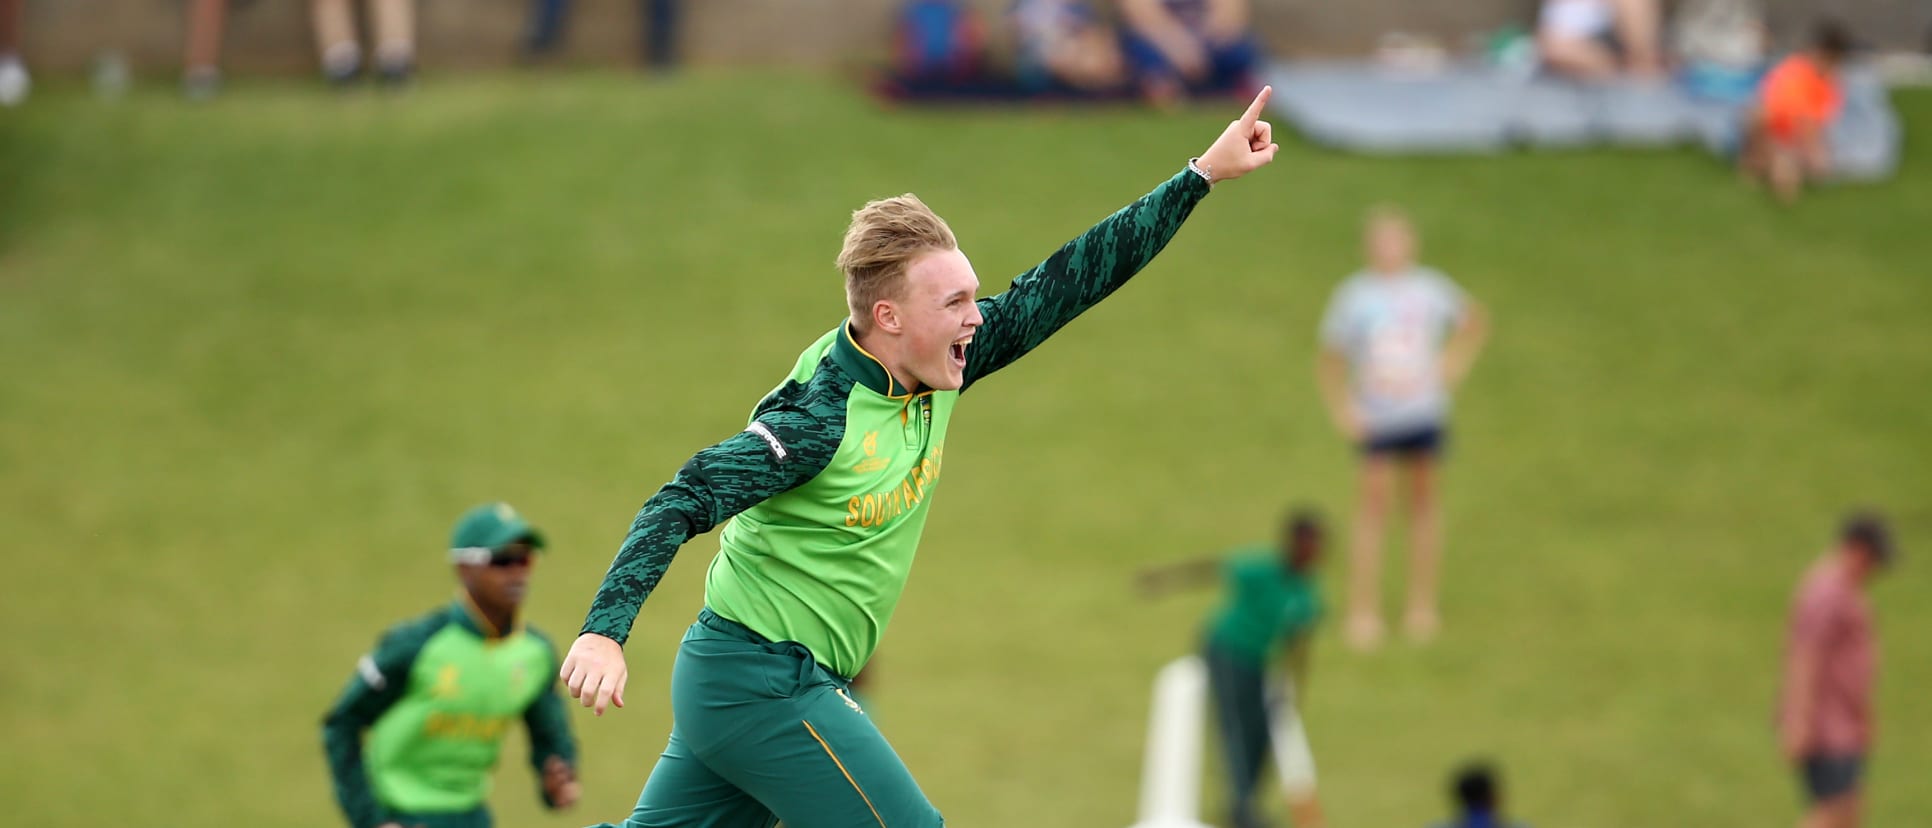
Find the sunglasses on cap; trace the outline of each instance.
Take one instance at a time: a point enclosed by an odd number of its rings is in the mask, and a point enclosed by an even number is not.
[[[472,565],[484,565],[494,568],[504,568],[528,566],[533,562],[535,551],[526,546],[521,544],[503,549],[492,549],[484,547],[466,547],[451,550],[451,558],[454,563]]]

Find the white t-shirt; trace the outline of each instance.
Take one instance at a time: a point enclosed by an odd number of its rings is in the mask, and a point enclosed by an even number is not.
[[[1444,273],[1420,266],[1395,274],[1362,271],[1348,277],[1333,293],[1321,323],[1320,340],[1322,347],[1343,354],[1349,362],[1351,395],[1370,435],[1379,435],[1442,424],[1448,415],[1450,400],[1440,372],[1442,347],[1465,313],[1468,298]]]
[[[1614,10],[1608,0],[1545,0],[1540,10],[1538,30],[1554,35],[1570,38],[1591,39],[1607,33],[1613,29],[1615,21]]]

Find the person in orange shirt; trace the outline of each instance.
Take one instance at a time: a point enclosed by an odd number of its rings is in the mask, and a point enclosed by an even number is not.
[[[1815,180],[1830,173],[1830,159],[1825,130],[1841,109],[1843,96],[1839,70],[1850,50],[1850,37],[1844,28],[1830,21],[1818,25],[1811,48],[1782,60],[1761,83],[1756,104],[1748,115],[1748,133],[1740,169],[1750,180],[1766,182],[1781,201],[1794,202],[1807,180]]]

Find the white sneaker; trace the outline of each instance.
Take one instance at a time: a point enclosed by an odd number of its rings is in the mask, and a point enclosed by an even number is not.
[[[0,106],[13,107],[25,101],[31,86],[31,81],[25,67],[18,58],[10,56],[0,60]]]

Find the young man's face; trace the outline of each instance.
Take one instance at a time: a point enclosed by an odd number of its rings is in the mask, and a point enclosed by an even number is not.
[[[966,256],[956,249],[926,253],[913,260],[907,269],[904,296],[895,305],[904,342],[905,368],[926,389],[950,390],[962,387],[967,348],[983,318],[975,299],[980,284]]]
[[[527,596],[530,575],[534,567],[535,557],[534,550],[528,544],[518,543],[495,550],[489,564],[458,564],[459,575],[465,586],[480,605],[498,609],[516,609]]]

